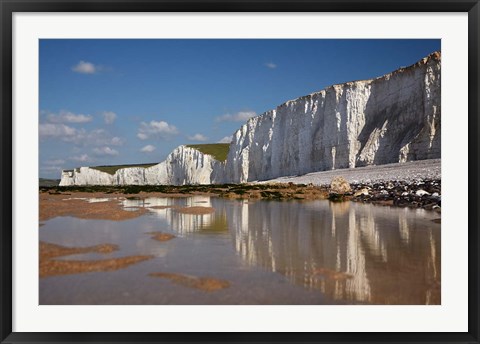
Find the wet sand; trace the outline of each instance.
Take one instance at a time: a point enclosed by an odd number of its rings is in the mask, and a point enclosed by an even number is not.
[[[160,232],[148,232],[145,234],[149,234],[152,235],[152,239],[162,242],[171,240],[171,239],[175,238],[175,236],[171,234]]]
[[[118,250],[118,245],[104,244],[88,247],[66,247],[59,245],[44,242],[40,242],[39,265],[39,272],[40,278],[59,275],[63,275],[90,272],[97,272],[112,271],[122,269],[134,264],[150,259],[154,258],[154,256],[148,255],[140,255],[123,257],[119,258],[100,260],[90,260],[86,261],[78,260],[54,260],[53,258],[75,254],[86,253],[109,253]]]
[[[180,193],[140,192],[134,195],[122,193],[102,192],[88,192],[67,190],[59,192],[43,191],[39,192],[39,220],[44,221],[59,216],[70,216],[85,219],[90,219],[120,221],[132,219],[144,215],[148,210],[139,206],[134,212],[121,205],[121,201],[128,199],[135,199],[140,200],[150,197],[186,198],[196,195],[206,195],[212,197],[223,197],[231,199],[300,199],[311,200],[327,198],[328,194],[327,189],[310,186],[300,186],[293,184],[275,184],[267,187],[255,185],[234,185],[229,188],[223,188],[212,186],[208,192],[200,192],[196,191]],[[199,215],[213,213],[215,208],[199,206],[187,207],[169,206],[152,206],[151,209],[162,209],[171,208],[178,213]],[[88,199],[104,199],[108,200],[100,202],[88,202]],[[181,186],[177,189],[183,190]]]
[[[39,198],[39,220],[44,221],[59,216],[70,216],[85,219],[91,219],[121,221],[131,219],[142,215],[146,213],[146,209],[140,208],[136,211],[126,211],[119,203],[120,197],[102,193],[93,193],[57,194],[53,195],[46,193],[40,193]],[[104,202],[96,202],[90,203],[85,198],[109,198],[109,200]]]
[[[152,277],[163,278],[168,279],[174,283],[191,288],[197,289],[205,291],[215,291],[221,289],[227,288],[230,286],[230,282],[223,280],[213,278],[205,277],[198,277],[179,274],[171,273],[162,273],[151,273],[148,275]]]
[[[113,252],[119,249],[118,245],[108,244],[102,244],[94,246],[86,247],[67,247],[55,244],[44,242],[41,241],[39,246],[40,256],[40,260],[46,260],[58,257],[69,255],[87,253],[104,253],[104,254]]]

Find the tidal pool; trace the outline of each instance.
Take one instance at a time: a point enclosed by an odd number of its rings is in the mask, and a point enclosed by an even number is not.
[[[146,304],[228,304],[437,304],[441,303],[440,224],[431,220],[440,218],[438,214],[422,210],[385,207],[348,202],[334,203],[327,201],[246,201],[204,196],[193,196],[185,198],[149,198],[138,200],[119,200],[126,209],[136,211],[140,208],[147,208],[148,212],[140,217],[123,221],[92,220],[69,217],[57,217],[47,221],[38,229],[41,241],[69,247],[85,247],[108,243],[118,245],[119,250],[105,253],[84,253],[58,257],[57,260],[99,260],[141,255],[154,257],[115,271],[87,272],[39,278],[39,304]],[[181,207],[211,207],[215,209],[213,213],[191,214],[180,211]],[[164,232],[166,240],[155,240],[153,233]]]

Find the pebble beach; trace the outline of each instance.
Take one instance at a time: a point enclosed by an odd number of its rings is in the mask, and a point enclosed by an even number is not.
[[[368,203],[393,206],[422,208],[439,212],[441,208],[441,159],[431,159],[402,163],[398,163],[375,166],[362,167],[351,169],[343,169],[311,173],[300,176],[283,177],[261,182],[259,183],[279,183],[312,184],[316,186],[328,187],[334,178],[341,176],[350,184],[351,190],[348,196],[350,200]]]

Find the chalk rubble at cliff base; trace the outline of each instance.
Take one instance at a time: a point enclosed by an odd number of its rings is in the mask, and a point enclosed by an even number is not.
[[[441,103],[440,99],[441,71],[441,52],[434,52],[410,67],[402,68],[378,78],[344,83],[328,87],[318,92],[286,102],[275,109],[250,119],[234,133],[226,161],[221,162],[191,147],[181,146],[170,153],[165,161],[148,168],[138,167],[120,169],[112,175],[87,167],[62,172],[60,185],[170,185],[236,183],[273,179],[283,176],[302,175],[312,172],[440,158],[441,144]]]

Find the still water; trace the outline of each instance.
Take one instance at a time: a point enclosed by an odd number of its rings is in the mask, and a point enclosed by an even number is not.
[[[125,209],[136,211],[143,206],[149,209],[145,215],[125,221],[88,220],[69,217],[53,218],[40,227],[40,241],[75,247],[97,245],[103,243],[117,244],[120,250],[107,254],[91,253],[66,256],[56,259],[75,260],[95,260],[137,255],[153,255],[154,258],[116,271],[83,273],[41,278],[39,284],[40,304],[279,304],[440,304],[440,246],[440,224],[431,221],[440,215],[422,210],[392,208],[348,202],[335,204],[328,201],[260,201],[233,200],[204,196],[185,198],[148,198],[144,200],[121,200]],[[206,291],[165,278],[151,277],[151,273],[174,274],[197,278],[212,278],[229,282],[228,287],[212,291]],[[166,206],[194,206],[213,207],[215,212],[208,214],[184,214]],[[150,233],[157,231],[176,235],[172,240],[162,242],[153,239]]]

